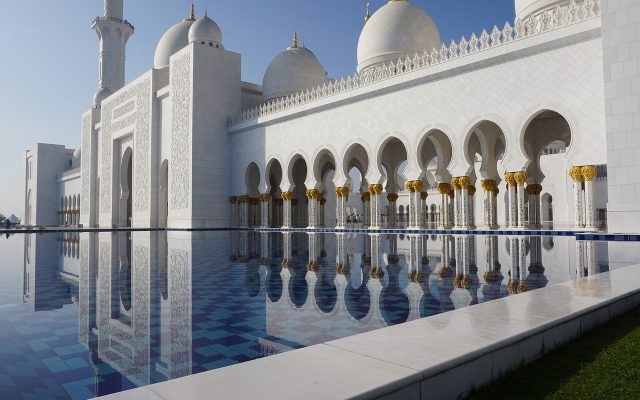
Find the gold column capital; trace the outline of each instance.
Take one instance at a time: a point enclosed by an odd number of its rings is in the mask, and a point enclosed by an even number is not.
[[[415,190],[413,186],[413,181],[407,181],[405,184],[405,189],[414,194]]]
[[[421,194],[421,200],[424,201],[428,198],[428,193],[423,191],[424,192],[419,193]]]
[[[462,190],[463,189],[468,189],[471,183],[470,178],[467,176],[460,176],[462,177],[458,177],[458,183]]]
[[[337,187],[335,190],[336,194],[338,198],[348,197],[349,191],[349,187],[345,186],[341,187]]]
[[[575,166],[570,169],[569,174],[575,183],[576,182],[581,182],[583,179],[582,172],[582,168],[578,166]]]
[[[590,182],[592,182],[596,176],[597,175],[597,171],[595,167],[593,166],[583,166],[581,169],[581,174],[584,180]]]
[[[250,202],[250,197],[246,195],[242,195],[244,196],[240,196],[238,201],[240,205],[241,204],[246,204]]]
[[[238,198],[237,196],[233,196],[229,198],[229,202],[234,205],[238,203]]]
[[[398,195],[394,193],[391,193],[387,195],[387,198],[389,202],[396,202],[398,199]]]
[[[437,185],[437,189],[440,194],[449,194],[451,191],[451,185],[448,183],[440,183]]]
[[[373,195],[379,195],[382,193],[383,189],[383,188],[382,184],[370,184],[368,187],[369,193]]]
[[[516,180],[517,186],[523,186],[526,182],[528,178],[528,176],[526,172],[522,171],[519,171],[514,173],[514,179]]]
[[[325,199],[324,197],[320,199],[320,205],[324,206],[325,205],[327,201],[326,198]]]
[[[262,203],[268,203],[270,201],[271,197],[272,196],[268,193],[263,193],[265,194],[261,194],[259,198]]]
[[[487,179],[481,181],[481,186],[485,192],[490,192],[494,190],[495,189],[497,185],[495,180],[491,180]]]
[[[282,192],[281,196],[284,201],[289,201],[293,200],[293,196],[294,196],[293,192],[288,191],[286,192]]]
[[[470,196],[474,196],[475,195],[477,190],[475,186],[474,185],[470,185],[468,189],[468,192]]]
[[[306,195],[308,199],[313,199],[318,200],[320,197],[320,192],[316,189],[311,189],[306,191]]]
[[[365,202],[369,202],[370,200],[370,193],[367,192],[362,195],[361,199],[363,203]]]
[[[516,186],[517,184],[515,177],[515,173],[511,172],[507,172],[504,177],[506,183],[508,188],[509,187]]]
[[[415,192],[420,192],[423,190],[424,186],[423,182],[420,180],[414,180],[413,183],[413,187]]]
[[[455,190],[461,190],[462,187],[459,181],[459,178],[457,177],[453,177],[451,181],[451,184]]]

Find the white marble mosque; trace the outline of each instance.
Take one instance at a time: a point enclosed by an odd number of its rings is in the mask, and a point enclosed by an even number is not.
[[[624,229],[640,222],[640,212],[630,205],[636,200],[621,195],[620,148],[612,142],[621,125],[616,116],[629,111],[628,93],[612,89],[619,73],[630,79],[639,74],[638,68],[618,72],[621,58],[614,52],[617,20],[605,14],[607,0],[515,0],[516,20],[442,44],[437,22],[410,0],[393,0],[366,14],[357,49],[357,65],[351,77],[334,78],[310,49],[296,39],[271,62],[260,85],[241,80],[242,55],[225,48],[222,31],[210,15],[197,16],[194,8],[159,40],[151,69],[126,84],[125,79],[125,46],[135,29],[124,17],[124,0],[104,0],[104,14],[92,23],[100,44],[98,89],[91,108],[82,115],[81,149],[68,149],[62,145],[39,144],[26,153],[25,224],[31,226],[55,226],[165,228],[274,227],[344,228],[353,224],[375,228],[528,229],[570,227],[577,230]],[[612,161],[616,166],[616,180],[611,179]]]

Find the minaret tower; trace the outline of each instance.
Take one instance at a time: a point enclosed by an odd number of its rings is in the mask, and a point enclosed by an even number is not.
[[[123,0],[104,0],[104,17],[98,17],[93,21],[92,28],[96,33],[100,41],[99,64],[99,73],[98,90],[94,98],[93,107],[100,107],[101,101],[124,86],[125,80],[125,50],[127,41],[134,34],[134,27],[128,22],[123,19]]]

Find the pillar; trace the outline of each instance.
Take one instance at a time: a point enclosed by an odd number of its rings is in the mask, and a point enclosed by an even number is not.
[[[469,205],[470,197],[469,199],[470,178],[467,176],[462,176],[457,178],[458,185],[460,186],[460,190],[456,192],[456,198],[459,194],[460,199],[459,202],[460,206],[459,211],[459,222],[456,226],[466,229],[470,229],[470,216],[469,211],[470,203]]]
[[[538,229],[542,227],[541,220],[540,199],[540,195],[543,187],[539,184],[529,184],[526,189],[529,201],[529,224],[532,229]]]
[[[477,191],[475,185],[470,185],[469,190],[468,188],[469,202],[468,214],[469,216],[469,227],[470,229],[474,229],[476,228],[475,217],[475,195]]]
[[[394,193],[387,194],[387,198],[389,206],[388,225],[389,228],[393,228],[397,227],[398,223],[397,206],[398,195]]]
[[[361,199],[363,203],[364,223],[364,227],[368,229],[371,225],[370,206],[370,194],[371,193],[367,192],[362,195]]]
[[[439,207],[440,211],[439,219],[438,224],[439,228],[450,228],[449,209],[449,194],[452,192],[450,184],[446,183],[441,183],[437,185],[437,189],[440,194],[441,198],[441,203]]]
[[[428,210],[426,201],[428,197],[428,193],[424,191],[423,190],[420,194],[420,225],[423,227],[427,227],[428,217]]]
[[[239,227],[244,228],[248,228],[249,224],[249,214],[250,198],[247,196],[239,196]]]
[[[335,190],[337,202],[336,213],[337,211],[337,224],[336,228],[340,229],[344,229],[347,224],[347,218],[346,211],[348,199],[349,191],[349,187],[343,186],[345,187],[337,187]]]
[[[381,227],[381,195],[384,187],[380,184],[369,184],[368,188],[370,196],[370,227],[376,229],[382,228]]]
[[[573,180],[574,192],[575,216],[574,218],[575,222],[575,229],[581,229],[585,226],[584,222],[583,199],[583,193],[582,189],[583,181],[582,171],[581,167],[572,167],[569,174]]]
[[[597,169],[593,166],[582,166],[581,171],[582,177],[584,181],[584,225],[587,230],[596,230],[595,211],[595,189],[594,191],[595,178],[597,174]]]
[[[526,229],[526,211],[524,194],[525,192],[525,185],[528,178],[527,173],[522,171],[514,172],[514,177],[516,181],[517,187],[517,228],[522,229]]]
[[[278,227],[282,227],[283,223],[283,208],[284,202],[282,198],[279,198],[275,200],[274,214],[272,218],[272,226]]]
[[[321,195],[319,202],[319,221],[318,225],[321,227],[325,227],[325,208],[327,200]]]
[[[517,225],[517,202],[516,195],[517,197],[516,189],[517,183],[515,178],[514,173],[510,172],[505,174],[505,181],[507,185],[508,195],[508,215],[507,228],[515,228]]]
[[[268,228],[270,225],[270,201],[271,197],[270,193],[260,194],[260,204],[261,210],[260,214],[261,218],[261,228]]]
[[[499,191],[497,183],[495,180],[483,180],[481,184],[484,191],[485,196],[484,201],[484,226],[488,229],[497,229],[497,195]]]
[[[307,190],[306,194],[308,201],[308,228],[314,228],[318,227],[319,213],[319,202],[320,194],[318,190],[314,189],[309,189],[311,190]]]
[[[289,228],[293,227],[293,206],[292,202],[293,198],[293,192],[283,192],[281,196],[283,201],[283,223],[282,228]]]
[[[459,181],[459,177],[453,177],[451,183],[453,190],[453,199],[454,203],[453,212],[453,216],[454,228],[461,228],[463,222],[461,220],[461,210],[462,206],[461,201],[461,193],[462,187]]]

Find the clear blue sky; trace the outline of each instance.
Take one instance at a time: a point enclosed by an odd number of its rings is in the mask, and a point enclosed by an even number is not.
[[[37,142],[65,144],[69,147],[79,147],[81,113],[89,108],[97,83],[97,64],[98,42],[90,27],[91,20],[102,13],[102,0],[31,0],[27,1],[2,1],[0,17],[0,132],[2,140],[2,155],[0,159],[0,213],[23,216],[24,188],[24,151]],[[244,80],[261,84],[263,73],[273,57],[290,44],[293,31],[297,30],[307,45],[318,57],[331,77],[336,78],[352,74],[355,70],[357,42],[363,23],[365,0],[196,0],[197,13],[201,16],[206,8],[223,31],[225,48],[242,54]],[[127,48],[127,82],[152,67],[155,45],[164,32],[187,15],[191,0],[125,0],[125,16],[137,29]],[[514,19],[514,0],[411,0],[424,8],[434,19],[445,42],[498,26]],[[387,0],[370,0],[374,12]]]

